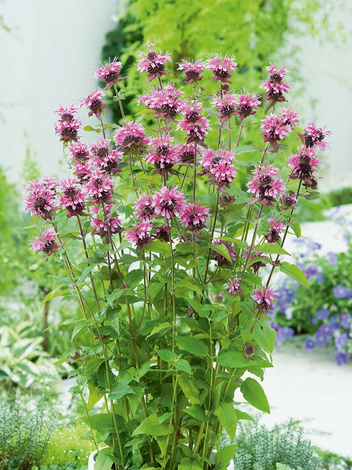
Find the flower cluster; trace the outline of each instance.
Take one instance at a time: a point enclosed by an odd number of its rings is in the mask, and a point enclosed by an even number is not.
[[[75,117],[78,109],[76,105],[71,105],[71,108],[60,107],[54,112],[59,115],[59,121],[55,125],[55,133],[60,136],[60,141],[66,142],[77,141],[78,139],[78,132],[82,125],[80,120]]]
[[[277,176],[280,174],[280,170],[271,165],[265,166],[261,165],[253,171],[254,177],[249,181],[248,186],[248,192],[252,194],[255,197],[254,202],[261,201],[264,205],[268,206],[272,205],[276,202],[276,198],[282,196],[284,189],[284,184],[283,179]]]
[[[232,164],[235,158],[235,153],[230,151],[222,150],[220,149],[214,152],[212,149],[207,149],[204,153],[200,162],[201,165],[205,173],[209,175],[210,181],[221,189],[224,187],[229,187],[231,183],[236,176],[236,172],[237,168]]]
[[[232,75],[231,71],[236,71],[237,65],[233,56],[227,56],[223,57],[220,55],[216,55],[208,59],[206,65],[208,69],[212,72],[214,76],[211,80],[220,81],[223,83],[231,83],[229,79],[230,79]]]
[[[198,143],[202,143],[206,135],[210,129],[209,120],[205,117],[200,114],[203,109],[202,104],[198,102],[187,104],[189,103],[183,102],[180,108],[180,110],[183,116],[181,121],[179,121],[178,125],[178,129],[183,131],[188,135],[187,143],[197,142]]]
[[[165,67],[165,62],[171,62],[171,58],[167,52],[164,56],[160,52],[159,54],[153,50],[154,44],[150,43],[148,45],[148,53],[139,53],[142,58],[138,63],[137,67],[140,73],[146,72],[148,75],[148,81],[152,81],[156,78],[160,78],[162,75],[166,74]]]
[[[282,67],[278,70],[274,64],[270,63],[266,70],[269,74],[269,78],[263,82],[260,88],[265,89],[266,93],[265,99],[270,101],[269,105],[273,105],[278,102],[286,101],[284,94],[288,92],[291,88],[290,84],[283,80],[286,75],[287,75],[288,71],[286,67]]]
[[[190,61],[182,60],[179,64],[178,70],[180,70],[184,71],[185,75],[185,77],[181,80],[190,83],[191,83],[197,82],[205,78],[200,75],[204,72],[205,66],[204,62],[200,60],[196,60],[195,62]]]
[[[105,85],[105,90],[112,86],[113,84],[123,80],[123,77],[120,77],[119,73],[122,68],[122,63],[115,57],[111,63],[109,59],[109,63],[105,65],[101,64],[101,67],[97,69],[94,74],[95,78],[101,80]]]
[[[138,101],[138,105],[143,104],[149,109],[155,111],[155,117],[161,117],[164,119],[169,120],[167,119],[175,120],[175,118],[179,112],[182,101],[181,99],[182,95],[182,91],[177,89],[172,85],[169,84],[161,89],[156,88],[140,97]]]

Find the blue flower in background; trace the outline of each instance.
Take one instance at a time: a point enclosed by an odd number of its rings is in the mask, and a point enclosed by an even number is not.
[[[327,343],[327,338],[321,334],[320,335],[319,331],[315,333],[316,343],[317,345],[321,347],[325,347]]]
[[[340,351],[334,356],[337,365],[341,366],[348,363],[349,355],[350,354]]]
[[[340,285],[338,285],[333,288],[333,293],[336,299],[342,299],[348,297],[350,293],[350,289],[348,287]]]
[[[329,318],[330,312],[329,310],[325,309],[323,310],[318,310],[315,315],[318,320],[324,320]]]
[[[318,332],[321,336],[327,339],[328,339],[333,336],[334,331],[334,327],[332,325],[328,324],[324,324],[319,327]]]
[[[335,329],[339,328],[340,324],[339,325],[339,320],[337,315],[334,315],[330,317],[329,322],[331,326]]]
[[[305,267],[304,272],[308,280],[312,277],[315,276],[317,282],[322,283],[326,280],[325,279],[323,275],[320,267],[312,263]]]
[[[294,329],[289,327],[280,327],[277,331],[276,343],[282,343],[289,339],[293,337],[294,333]]]
[[[336,265],[338,260],[337,256],[336,254],[332,252],[328,252],[326,256],[328,261],[329,261],[331,265]]]
[[[349,313],[345,313],[341,315],[341,321],[340,323],[343,328],[348,329],[350,328],[351,316],[351,314]]]
[[[348,345],[348,337],[346,333],[343,333],[338,336],[335,337],[335,345],[338,351],[339,351],[343,350],[341,349]]]
[[[310,338],[307,338],[304,343],[304,347],[306,352],[308,353],[313,349],[315,348],[316,344],[314,340]]]

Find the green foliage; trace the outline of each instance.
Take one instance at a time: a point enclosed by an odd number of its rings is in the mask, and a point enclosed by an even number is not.
[[[303,428],[296,429],[292,421],[288,425],[276,426],[271,432],[264,426],[248,427],[242,427],[237,439],[238,444],[234,459],[235,470],[321,470],[326,467],[322,467],[320,461],[316,456],[310,441],[303,438]]]
[[[53,383],[58,381],[60,378],[58,371],[53,364],[53,360],[50,358],[48,353],[43,350],[42,344],[43,338],[33,335],[35,328],[31,323],[25,322],[21,322],[12,327],[4,325],[0,329],[0,383],[3,391],[15,388],[23,390],[39,390],[43,391],[52,387]],[[69,370],[69,366],[61,366],[61,370]]]
[[[329,192],[328,197],[330,201],[332,206],[337,206],[349,204],[352,204],[352,188],[350,187],[345,187],[343,188],[334,190]]]
[[[0,470],[31,470],[33,466],[40,464],[46,451],[51,434],[56,424],[56,419],[52,416],[47,416],[43,401],[39,403],[36,409],[31,413],[25,413],[21,410],[19,401],[17,400],[13,407],[3,403],[0,406]]]

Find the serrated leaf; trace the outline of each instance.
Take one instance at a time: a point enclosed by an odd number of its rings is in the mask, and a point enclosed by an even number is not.
[[[171,247],[169,243],[163,242],[159,240],[156,240],[151,242],[147,244],[146,250],[154,252],[161,254],[165,257],[169,257],[171,254]]]
[[[192,372],[190,364],[184,359],[180,359],[174,363],[174,367],[178,370],[185,372],[190,375],[192,374]]]
[[[282,262],[279,267],[281,272],[287,275],[304,286],[308,288],[310,288],[308,280],[304,273],[296,265],[288,263],[289,262]]]
[[[136,393],[135,392],[129,385],[125,384],[126,385],[118,385],[115,387],[113,389],[111,394],[109,394],[109,399],[120,399],[125,396],[128,395],[133,395]]]
[[[170,323],[166,322],[162,323],[161,324],[154,327],[151,332],[147,337],[148,338],[152,336],[158,332],[162,330],[172,328],[172,325]]]
[[[226,430],[229,435],[231,440],[233,440],[235,436],[237,425],[237,417],[235,409],[234,404],[230,403],[222,403],[215,409],[214,413],[219,419],[221,426]]]
[[[172,351],[168,350],[156,350],[157,354],[163,361],[168,362],[172,362],[176,360],[177,359],[177,355]]]
[[[160,424],[156,412],[146,418],[134,431],[132,434],[132,436],[143,434],[154,437],[167,436],[169,432],[169,424]],[[171,432],[173,432],[173,427],[171,427]]]
[[[83,130],[89,132],[93,132],[100,133],[101,131],[101,129],[99,128],[93,128],[92,126],[88,125],[84,127],[83,126]]]
[[[276,332],[265,320],[256,324],[253,331],[253,338],[256,342],[260,348],[269,353],[272,353],[275,345],[276,337]]]
[[[225,244],[221,244],[217,245],[211,245],[211,248],[227,260],[231,262],[232,262],[232,258],[231,257],[228,249]]]
[[[229,445],[227,446],[222,448],[216,453],[215,460],[216,464],[214,470],[226,470],[228,465],[233,458],[237,447],[237,445]]]
[[[241,385],[241,391],[244,397],[247,401],[249,403],[256,408],[260,410],[270,414],[270,409],[267,398],[260,384],[256,380],[251,378],[247,378]]]
[[[178,381],[181,388],[184,394],[189,400],[192,405],[200,404],[199,391],[197,387],[196,387],[194,383],[193,378],[184,377],[180,376]]]
[[[73,340],[80,331],[84,328],[89,326],[89,321],[82,319],[84,320],[79,320],[76,324],[73,330],[71,338],[71,341],[73,341]]]
[[[107,454],[100,452],[99,452],[97,457],[95,461],[94,470],[111,470],[112,466],[114,462],[112,458]]]
[[[301,227],[298,221],[294,219],[293,219],[290,224],[297,238],[300,238],[301,236]]]
[[[205,413],[204,409],[198,404],[194,405],[192,405],[188,407],[183,410],[185,413],[199,421],[204,422],[210,421],[209,420],[209,418]]]
[[[254,362],[246,359],[241,352],[232,350],[221,350],[216,360],[217,363],[222,366],[229,369],[245,367],[250,363]]]

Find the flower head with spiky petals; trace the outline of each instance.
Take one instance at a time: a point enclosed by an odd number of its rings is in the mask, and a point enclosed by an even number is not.
[[[69,107],[65,107],[61,106],[53,112],[58,115],[61,121],[71,121],[75,119],[75,116],[77,112],[78,108],[75,104],[73,104]]]
[[[33,216],[37,216],[44,219],[52,219],[55,211],[57,210],[57,205],[56,196],[57,184],[55,180],[42,178],[38,178],[36,181],[29,183],[26,189],[27,195],[25,199],[25,210]]]
[[[96,89],[90,92],[87,98],[85,98],[80,102],[81,106],[85,106],[86,107],[90,110],[89,112],[89,116],[92,116],[94,113],[98,119],[100,117],[102,113],[103,109],[107,107],[107,104],[103,104],[102,100],[105,94],[103,90],[100,88],[96,88]]]
[[[241,284],[240,279],[236,277],[233,279],[228,281],[226,285],[225,289],[229,294],[234,295],[238,295],[243,292],[244,292],[244,290],[240,288]]]
[[[282,108],[279,115],[281,118],[283,125],[288,125],[292,128],[296,127],[299,123],[299,118],[298,113],[293,110],[289,108]]]
[[[270,225],[268,233],[266,236],[268,243],[274,243],[279,241],[280,239],[280,234],[283,230],[283,225],[281,221],[277,221],[277,220],[273,218],[269,218],[268,222]]]
[[[284,122],[281,116],[274,113],[272,113],[265,117],[261,122],[261,126],[262,133],[260,134],[264,136],[264,142],[270,142],[274,149],[278,152],[278,141],[283,141],[288,134],[292,131],[292,127]]]
[[[306,147],[311,148],[317,147],[320,151],[325,151],[328,146],[327,142],[324,141],[325,137],[331,135],[331,131],[326,130],[326,125],[322,128],[318,128],[313,121],[309,121],[306,125],[304,129],[304,134],[299,134],[300,137],[303,143]]]
[[[153,164],[156,170],[156,172],[162,175],[169,172],[173,173],[173,167],[180,159],[179,155],[175,147],[172,146],[172,138],[167,136],[165,137],[158,137],[152,140],[151,145],[152,149],[146,157],[147,164]]]
[[[316,155],[316,149],[302,146],[297,153],[290,156],[288,160],[287,164],[291,169],[290,179],[299,179],[303,181],[304,186],[309,187],[315,189],[317,183],[314,174],[318,172],[321,165],[320,159]]]
[[[167,186],[163,186],[160,191],[156,193],[153,197],[153,201],[156,214],[161,216],[167,219],[171,219],[183,213],[185,205],[185,200],[183,194],[179,191],[174,188],[169,189]]]
[[[122,68],[122,64],[116,56],[111,63],[109,58],[109,63],[105,65],[101,64],[100,68],[96,69],[94,74],[95,78],[102,81],[105,85],[105,90],[114,84],[124,79],[124,77],[120,77],[119,73]]]
[[[83,190],[87,196],[91,197],[94,204],[110,204],[113,192],[113,182],[111,178],[105,175],[97,170],[95,170],[91,175],[90,179],[84,186]]]
[[[152,236],[151,232],[153,227],[152,223],[147,219],[143,219],[138,223],[136,223],[133,229],[126,232],[126,239],[137,246],[137,253],[144,247],[152,240]]]
[[[91,160],[92,165],[101,172],[110,174],[114,174],[123,170],[118,166],[123,157],[123,153],[116,149],[112,149],[106,156],[100,157],[93,157]]]
[[[92,154],[97,157],[104,157],[108,155],[109,151],[109,147],[110,143],[109,139],[103,139],[99,141],[97,141],[92,143],[90,149]]]
[[[197,157],[201,154],[199,148],[196,149],[195,145],[196,144],[192,143],[191,144],[177,145],[176,146],[180,161],[181,162],[185,164],[193,163],[194,161],[196,151]]]
[[[262,165],[253,171],[254,176],[247,185],[248,187],[248,192],[254,195],[255,198],[262,203],[267,206],[271,205],[276,201],[275,197],[281,196],[284,190],[284,183],[282,179],[276,176],[281,172],[279,170],[271,165],[266,166]]]
[[[281,196],[280,203],[280,209],[283,210],[292,209],[296,207],[297,205],[297,199],[294,192],[295,191],[289,190]]]
[[[235,159],[235,153],[231,151],[219,149],[215,151],[211,148],[208,148],[204,153],[200,162],[202,167],[205,172],[211,174],[213,169],[220,165],[230,165]]]
[[[232,244],[229,242],[221,240],[216,240],[212,242],[214,246],[224,245],[227,249],[231,259],[232,259],[233,262],[236,258],[236,254]],[[230,261],[214,249],[213,252],[213,256],[214,260],[218,263],[218,267],[219,266],[225,265],[230,266]]]
[[[138,53],[143,58],[138,62],[137,67],[140,73],[147,72],[148,76],[148,81],[151,81],[156,78],[160,78],[162,75],[166,74],[165,67],[165,62],[172,62],[170,55],[167,53],[163,55],[153,50],[154,44],[152,43],[147,43],[149,53]]]
[[[237,115],[241,121],[247,117],[255,114],[257,109],[261,102],[257,95],[251,95],[248,93],[242,93],[237,96],[236,107],[235,111]]]
[[[74,173],[78,180],[80,184],[85,184],[90,179],[92,172],[90,165],[86,162],[84,161],[82,162],[78,160],[74,162]]]
[[[218,95],[213,99],[212,104],[219,112],[218,119],[223,123],[230,119],[230,117],[236,114],[236,110],[235,108],[238,99],[236,94],[232,93],[225,93],[221,96]]]
[[[71,120],[60,120],[55,124],[54,129],[56,134],[60,136],[60,141],[65,142],[78,141],[78,132],[82,125],[81,121],[77,119],[73,119]]]
[[[203,79],[204,77],[200,75],[204,72],[205,66],[204,62],[198,59],[195,62],[182,59],[180,63],[179,64],[178,70],[180,70],[184,71],[185,75],[185,77],[181,80],[190,83],[195,83]]]
[[[141,194],[135,202],[134,204],[134,208],[135,210],[134,215],[135,217],[139,217],[142,219],[149,219],[154,216],[155,212],[154,205],[153,196],[145,194]]]
[[[71,155],[69,159],[72,161],[79,161],[83,162],[88,159],[89,159],[90,156],[88,147],[85,143],[78,141],[79,142],[74,142],[69,146],[69,150]]]
[[[50,227],[42,231],[42,235],[35,237],[31,244],[33,252],[38,252],[43,251],[46,255],[46,260],[53,253],[57,252],[60,246],[55,240],[56,234],[53,228]]]
[[[283,79],[289,71],[283,66],[279,71],[274,64],[270,63],[270,66],[266,67],[269,74],[269,78],[265,81],[264,81],[260,87],[266,91],[265,99],[270,101],[272,105],[278,102],[286,101],[284,94],[288,92],[291,88],[291,85],[288,83],[283,81]]]
[[[68,178],[67,180],[63,179],[60,183],[60,189],[62,194],[59,200],[60,206],[67,210],[67,217],[69,218],[73,216],[81,215],[85,215],[84,213],[85,207],[86,209],[85,197],[81,189],[79,188],[77,179],[73,178]]]
[[[116,214],[113,216],[111,212],[112,204],[109,204],[104,207],[103,211],[100,206],[93,206],[89,209],[92,215],[92,222],[93,232],[91,233],[98,235],[102,238],[108,238],[110,235],[121,232],[123,230],[122,223],[118,215]]]
[[[265,286],[263,286],[261,290],[260,288],[255,289],[254,294],[252,297],[255,300],[256,304],[256,308],[260,310],[263,315],[264,316],[265,316],[268,310],[272,310],[274,305],[274,302],[276,298],[274,292],[270,289]]]
[[[150,140],[146,136],[144,128],[141,123],[127,122],[125,124],[116,129],[114,137],[115,143],[123,149],[133,149],[133,147],[140,148],[148,144]]]
[[[183,118],[178,124],[177,128],[185,132],[188,136],[187,143],[189,144],[193,142],[203,142],[206,135],[210,129],[209,120],[200,114],[200,111],[204,109],[201,103],[194,102],[189,104],[184,102],[181,107],[181,111],[183,114]]]
[[[237,65],[233,56],[227,56],[223,57],[220,55],[215,55],[207,60],[206,64],[208,69],[213,72],[214,76],[211,80],[217,80],[223,83],[232,83],[228,80],[232,77],[231,71],[236,71]]]
[[[161,117],[168,120],[174,120],[180,109],[182,102],[181,98],[182,96],[182,91],[175,88],[175,86],[169,84],[162,88],[163,89],[156,88],[150,92],[143,95],[139,97],[138,104],[144,104],[149,109],[155,111],[155,117]]]
[[[194,204],[187,204],[184,209],[181,215],[181,222],[184,227],[188,230],[194,231],[198,231],[205,227],[207,221],[210,214],[209,210],[206,207]]]

